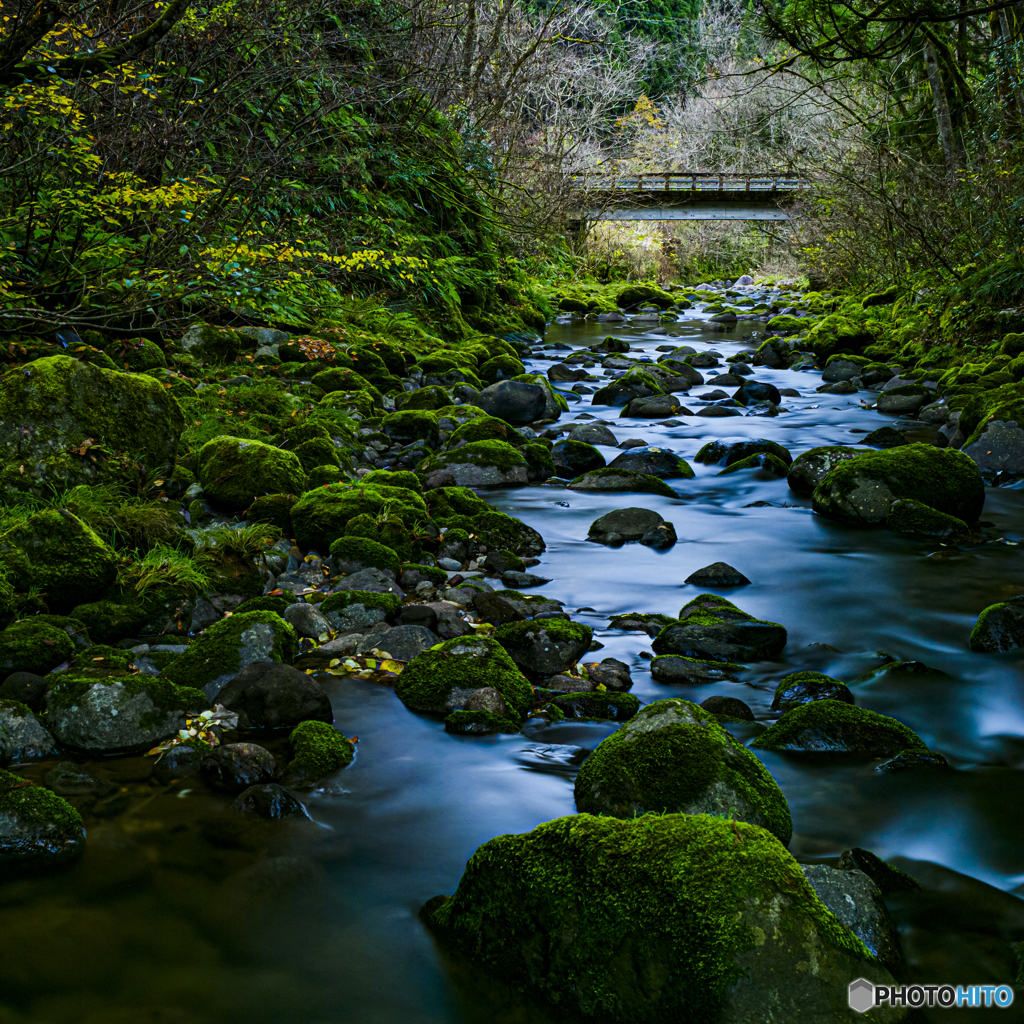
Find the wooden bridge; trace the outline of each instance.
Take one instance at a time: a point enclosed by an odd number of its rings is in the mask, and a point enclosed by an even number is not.
[[[731,220],[784,221],[789,219],[786,206],[811,188],[807,180],[787,174],[740,174],[713,172],[666,172],[642,172],[631,175],[601,175],[577,176],[574,180],[580,196],[580,207],[570,213],[570,220],[589,222],[600,220],[636,221]]]

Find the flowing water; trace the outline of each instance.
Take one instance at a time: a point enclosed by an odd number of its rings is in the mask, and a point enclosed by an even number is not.
[[[801,861],[828,861],[854,845],[894,858],[927,884],[924,892],[892,906],[909,964],[907,981],[1004,984],[1017,973],[1007,940],[1024,938],[1024,835],[1024,688],[1018,655],[973,655],[966,641],[979,610],[1024,590],[1022,491],[989,488],[984,516],[991,542],[961,550],[825,521],[781,481],[691,462],[700,445],[712,439],[770,437],[796,454],[816,445],[854,442],[886,422],[926,441],[929,429],[862,408],[866,395],[817,395],[818,373],[757,368],[756,379],[799,390],[778,417],[681,418],[675,426],[617,417],[620,410],[573,403],[563,422],[584,413],[610,421],[618,441],[636,436],[689,459],[697,478],[673,482],[678,500],[639,494],[583,494],[550,484],[490,493],[489,500],[542,532],[548,547],[535,571],[553,580],[540,591],[562,600],[573,617],[593,625],[604,651],[630,665],[641,702],[679,695],[699,702],[714,693],[741,697],[765,721],[776,681],[790,670],[815,669],[852,682],[882,662],[879,653],[925,663],[939,673],[852,684],[857,704],[901,719],[957,770],[876,773],[873,763],[818,764],[765,753],[763,758],[789,800],[795,824],[791,850]],[[501,1000],[444,960],[416,916],[420,904],[437,893],[454,891],[467,857],[485,840],[573,812],[572,777],[582,755],[615,728],[599,723],[564,724],[513,736],[473,738],[448,735],[440,722],[410,714],[386,686],[340,678],[327,683],[339,728],[360,738],[355,763],[306,799],[313,822],[240,823],[223,811],[228,801],[182,783],[164,790],[147,781],[150,763],[140,758],[91,764],[94,772],[120,784],[128,800],[125,814],[89,820],[87,855],[66,874],[0,885],[0,1024],[219,1024],[234,1021],[319,1024],[475,1024],[493,1020],[546,1023],[544,1011]],[[723,560],[747,575],[752,585],[726,593],[745,610],[788,627],[789,643],[779,662],[756,665],[738,682],[701,687],[663,686],[650,680],[647,635],[607,630],[608,617],[625,611],[674,613],[699,591],[683,582],[695,569]],[[680,542],[664,553],[633,544],[613,549],[585,542],[589,523],[609,510],[629,506],[651,507],[674,523]],[[723,334],[700,333],[690,312],[663,337],[626,324],[612,331],[649,355],[669,341],[728,354],[741,350],[749,323]],[[609,325],[551,325],[545,341],[587,345],[609,333]],[[933,1011],[923,1020],[973,1020],[967,1011]],[[998,1020],[1024,1020],[1024,996]],[[53,762],[22,769],[39,779]],[[694,388],[684,403],[713,389]]]

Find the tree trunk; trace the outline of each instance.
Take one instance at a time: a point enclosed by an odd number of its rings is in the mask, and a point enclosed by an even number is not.
[[[472,98],[474,77],[473,72],[473,65],[477,47],[478,25],[476,0],[468,0],[462,64],[462,95],[468,104]]]
[[[1015,26],[1011,24],[1009,12],[1005,8],[999,11],[999,18],[1005,57],[1011,82],[1017,117],[1024,117],[1024,89],[1021,84],[1017,63],[1013,47],[1015,42]]]
[[[947,171],[951,176],[960,166],[959,151],[954,133],[951,114],[945,84],[942,76],[935,45],[932,39],[926,36],[923,49],[925,67],[932,96],[939,138]]]
[[[956,57],[961,73],[966,77],[969,71],[968,42],[968,22],[967,18],[961,18],[957,24],[956,49]],[[958,12],[963,13],[967,7],[967,0],[959,0]]]

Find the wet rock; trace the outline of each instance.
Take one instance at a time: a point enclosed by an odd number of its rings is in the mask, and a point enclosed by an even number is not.
[[[713,714],[686,700],[666,699],[648,705],[618,731],[601,742],[581,768],[574,789],[577,811],[626,818],[650,813],[721,814],[768,829],[784,844],[790,840],[792,823],[786,798],[761,762],[718,723]]]
[[[894,500],[906,497],[970,524],[977,520],[985,503],[984,484],[977,466],[968,456],[954,449],[941,449],[926,444],[912,444],[893,449],[866,453],[855,459],[838,463],[813,491],[813,508],[820,514],[855,525],[882,525]]]
[[[945,540],[957,538],[969,538],[970,532],[967,526],[962,520],[935,510],[921,503],[907,499],[900,499],[891,503],[885,524],[887,528],[896,532]]]
[[[686,578],[684,582],[691,585],[707,588],[728,588],[748,585],[752,582],[736,569],[723,562],[715,562],[696,571]]]
[[[814,489],[838,463],[866,454],[863,449],[844,446],[823,446],[811,449],[797,457],[793,462],[787,475],[787,481],[790,489],[799,494],[810,495]]]
[[[921,889],[920,882],[902,870],[881,860],[877,855],[861,848],[852,848],[843,852],[838,863],[839,870],[858,870],[868,876],[876,885],[883,896],[887,898],[898,893],[909,892]]]
[[[847,360],[837,359],[830,359],[827,364],[822,374],[822,381],[828,383],[833,383],[841,381],[849,381],[861,375],[863,368],[861,364]]]
[[[986,653],[1007,652],[1024,646],[1024,601],[1016,599],[992,605],[981,612],[971,633],[969,643],[971,650]]]
[[[0,686],[0,701],[7,700],[16,701],[25,705],[34,712],[43,711],[45,696],[50,681],[39,675],[29,672],[15,672],[8,676]]]
[[[528,589],[534,587],[541,586],[551,581],[550,579],[534,574],[509,570],[502,574],[501,581],[504,586],[510,589]]]
[[[638,698],[628,693],[609,693],[597,692],[592,691],[570,692],[552,697],[548,703],[559,709],[568,720],[595,720],[626,721],[635,716],[641,707]]]
[[[820,700],[800,705],[788,711],[774,724],[752,742],[753,747],[767,750],[810,753],[853,754],[875,757],[891,756],[907,750],[926,751],[927,747],[915,733],[897,720],[835,700]]]
[[[473,606],[482,621],[499,625],[503,623],[521,620],[525,617],[508,601],[494,593],[478,592],[473,599]]]
[[[858,390],[857,385],[851,381],[841,381],[836,383],[823,385],[816,389],[817,393],[844,395],[855,394]]]
[[[781,679],[777,685],[771,707],[775,711],[786,711],[796,706],[819,700],[836,700],[851,705],[855,703],[853,696],[846,684],[839,680],[817,672],[802,671],[789,674]]]
[[[664,627],[676,621],[673,617],[656,613],[625,613],[611,617],[609,628],[615,629],[644,631],[651,636],[656,636]]]
[[[198,773],[201,768],[202,753],[194,747],[184,744],[180,744],[171,747],[162,754],[154,765],[153,776],[156,782],[161,785],[168,785],[177,780]]]
[[[343,591],[361,591],[371,593],[389,593],[401,598],[405,596],[404,592],[385,571],[372,567],[360,571],[336,582],[333,586],[334,592]]]
[[[977,465],[987,483],[995,486],[1015,481],[1024,476],[1024,432],[1015,421],[990,420],[985,426],[977,440],[962,449]]]
[[[305,474],[302,463],[295,453],[253,439],[227,436],[218,436],[206,443],[199,452],[199,481],[203,489],[203,495],[217,508],[238,514],[249,507],[257,497],[268,494],[299,494],[304,490]]]
[[[672,395],[654,395],[636,398],[629,402],[620,415],[624,417],[634,418],[663,419],[679,415],[693,415]]]
[[[238,794],[251,786],[263,785],[274,781],[278,774],[274,758],[265,748],[253,743],[235,743],[217,747],[202,757],[201,769],[204,780],[215,789]]]
[[[771,384],[765,382],[745,381],[733,395],[734,399],[743,405],[748,406],[763,402],[770,402],[777,406],[782,405],[782,398],[778,388]]]
[[[661,655],[651,660],[651,673],[653,681],[667,685],[689,684],[696,685],[703,685],[725,681],[737,682],[737,673],[743,670],[743,665],[709,661],[677,655]]]
[[[60,867],[75,860],[85,851],[85,831],[80,814],[63,799],[43,787],[33,785],[15,775],[0,769],[0,879],[5,880],[22,871]]]
[[[462,606],[450,601],[434,601],[427,606],[434,610],[438,617],[436,631],[442,641],[472,634],[473,630],[462,614]]]
[[[614,544],[639,540],[650,530],[657,527],[664,522],[660,514],[652,510],[636,507],[615,510],[600,517],[592,523],[589,529],[587,540],[604,544]]]
[[[722,387],[734,387],[743,384],[743,377],[732,373],[726,373],[724,374],[719,374],[710,378],[706,382],[709,386]]]
[[[438,469],[442,469],[452,474],[456,485],[462,487],[500,487],[525,485],[528,481],[528,463],[522,454],[508,442],[493,439],[476,441],[426,459],[419,467],[419,471],[427,474]]]
[[[564,619],[547,619],[503,624],[494,631],[494,638],[506,651],[521,671],[531,677],[548,676],[563,673],[578,661],[588,650],[593,638],[593,629],[588,625]]]
[[[700,417],[718,417],[743,416],[741,409],[732,405],[732,400],[727,404],[717,404],[706,406],[699,410],[696,415]]]
[[[410,625],[422,627],[436,633],[438,620],[437,611],[425,604],[412,604],[403,607],[398,619],[399,625]]]
[[[663,479],[686,478],[694,478],[694,471],[685,460],[669,450],[655,446],[633,447],[619,455],[611,462],[609,468],[656,476]]]
[[[603,685],[608,691],[621,692],[630,690],[633,684],[629,668],[625,663],[613,658],[605,658],[599,663],[590,663],[585,665],[590,683],[597,685]]]
[[[588,375],[588,371],[584,369],[575,369],[563,363],[558,363],[549,367],[546,374],[549,380],[556,382],[573,382],[585,380]]]
[[[243,790],[230,806],[231,810],[251,816],[273,820],[289,817],[309,817],[308,812],[303,804],[286,788],[276,783],[258,784]]]
[[[558,476],[570,479],[595,469],[603,468],[606,464],[604,456],[592,445],[576,439],[565,439],[556,443],[551,450],[551,456]]]
[[[71,658],[75,651],[74,644],[65,631],[52,624],[28,619],[10,625],[0,633],[0,672],[7,676],[20,672],[42,675]]]
[[[669,522],[663,522],[648,529],[640,539],[640,544],[658,550],[667,550],[677,543],[678,538],[673,524]]]
[[[665,627],[653,641],[652,647],[657,654],[675,654],[700,660],[735,663],[776,658],[787,642],[787,631],[781,624],[757,620],[722,598],[701,594],[681,610],[679,622]]]
[[[330,701],[318,683],[303,672],[279,662],[256,662],[245,667],[217,693],[216,701],[239,715],[239,727],[243,729],[291,729],[301,722],[310,719],[329,723],[334,721]]]
[[[433,631],[421,625],[400,625],[390,629],[378,646],[386,651],[393,659],[404,662],[409,662],[422,652],[441,642],[440,637]]]
[[[593,445],[602,445],[614,447],[617,443],[614,435],[605,425],[597,423],[581,423],[570,427],[569,439]]]
[[[888,969],[896,969],[903,965],[903,957],[897,932],[891,920],[879,887],[864,873],[856,869],[839,870],[823,865],[805,865],[802,870],[822,901],[868,948]]]
[[[321,612],[330,623],[333,629],[343,635],[352,632],[363,632],[390,617],[397,615],[401,607],[398,596],[385,593],[373,593],[366,591],[337,591],[318,606]]]
[[[315,605],[304,602],[298,602],[285,609],[282,617],[291,624],[297,636],[315,639],[332,630],[332,625],[317,609]]]
[[[924,386],[913,384],[892,388],[886,387],[879,395],[876,406],[877,410],[881,413],[904,415],[914,413],[932,400],[933,392]]]
[[[651,475],[609,468],[593,471],[576,478],[567,486],[571,489],[588,492],[620,492],[651,493],[672,498],[678,498],[678,494],[666,483],[661,478]]]
[[[53,792],[62,797],[77,796],[89,796],[104,797],[110,795],[116,788],[110,783],[96,778],[87,768],[70,761],[61,761],[43,777],[43,784]]]
[[[862,438],[862,444],[881,449],[888,449],[902,446],[909,443],[905,435],[889,426],[883,426],[869,433]]]
[[[773,417],[778,415],[779,411],[779,407],[773,402],[761,402],[747,407],[747,416],[754,416]]]
[[[901,753],[890,759],[883,762],[876,766],[875,770],[882,772],[898,772],[923,769],[929,770],[952,771],[951,766],[942,754],[932,751],[922,752],[909,751]]]
[[[755,721],[755,717],[749,706],[739,699],[727,696],[713,695],[700,703],[700,707],[714,715],[719,720],[738,720],[751,722]]]
[[[56,745],[52,736],[39,722],[26,705],[14,701],[0,700],[0,764],[50,757],[56,752]]]
[[[704,445],[695,456],[695,461],[705,464],[724,463],[727,467],[751,456],[763,453],[774,455],[788,466],[794,461],[788,450],[778,443],[767,439],[761,438],[731,442],[713,441]]]
[[[472,403],[490,415],[513,425],[530,423],[542,417],[546,407],[547,390],[544,386],[510,380],[502,380],[481,390]]]

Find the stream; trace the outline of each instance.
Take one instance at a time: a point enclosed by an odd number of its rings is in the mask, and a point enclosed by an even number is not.
[[[883,424],[903,429],[912,440],[931,440],[933,428],[864,409],[873,394],[818,394],[819,372],[757,368],[753,379],[796,390],[777,417],[681,417],[674,426],[618,417],[621,410],[574,402],[560,424],[585,414],[607,421],[619,442],[632,437],[674,450],[694,467],[696,479],[669,481],[679,500],[644,494],[576,492],[554,483],[486,493],[488,500],[541,532],[548,547],[534,571],[552,580],[536,592],[556,598],[605,645],[596,658],[615,657],[629,664],[642,703],[674,695],[698,702],[715,693],[741,698],[767,723],[775,684],[785,673],[810,668],[850,682],[857,704],[900,719],[946,757],[954,771],[877,772],[873,763],[824,763],[759,753],[789,800],[795,828],[790,850],[800,861],[832,863],[848,847],[864,847],[916,874],[926,890],[891,906],[908,962],[907,980],[953,984],[1009,982],[1017,972],[1007,938],[1024,938],[1024,819],[1024,685],[1020,654],[984,655],[968,651],[969,630],[982,608],[1024,591],[1022,489],[987,489],[984,517],[990,542],[961,549],[825,521],[781,479],[697,464],[692,457],[708,440],[768,437],[796,455],[820,444],[851,444]],[[90,819],[84,860],[64,874],[9,882],[0,888],[0,1024],[292,1024],[476,1024],[491,1021],[549,1024],[546,1011],[505,1001],[443,958],[416,915],[426,898],[454,891],[467,858],[485,840],[574,812],[572,780],[582,756],[617,727],[607,723],[564,723],[509,736],[467,737],[447,734],[442,722],[409,713],[387,686],[337,678],[327,683],[339,729],[359,739],[355,763],[304,798],[312,821],[235,822],[222,812],[229,800],[184,783],[163,790],[147,782],[152,759],[126,758],[89,765],[129,794],[128,811],[104,820]],[[753,582],[723,593],[750,614],[786,625],[790,641],[778,662],[754,664],[737,683],[664,687],[650,677],[647,634],[607,630],[608,618],[623,611],[674,613],[700,591],[682,581],[696,569],[724,560]],[[653,324],[551,324],[544,341],[585,347],[612,333],[654,360],[669,342],[730,355],[750,346],[751,321],[723,333],[700,332],[695,309],[658,334]],[[632,506],[652,508],[674,524],[680,541],[666,552],[632,544],[613,549],[585,541],[590,522],[611,509]],[[938,671],[855,682],[884,661],[879,652]],[[969,1012],[934,1009],[917,1020],[973,1020]],[[36,781],[56,763],[49,760],[18,769]],[[997,1020],[1024,1020],[1024,997]],[[679,398],[686,405],[713,389],[704,385]],[[552,361],[533,359],[526,368],[544,374]]]

